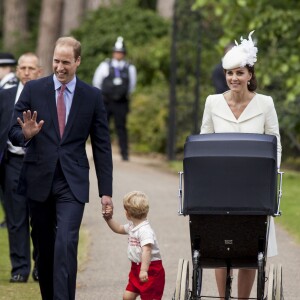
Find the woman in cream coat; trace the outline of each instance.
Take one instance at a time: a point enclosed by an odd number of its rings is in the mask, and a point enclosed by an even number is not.
[[[257,50],[251,38],[252,32],[249,35],[248,40],[241,38],[241,44],[234,47],[229,51],[225,55],[222,62],[229,90],[223,94],[209,95],[206,100],[201,129],[201,134],[214,133],[235,132],[265,134],[275,135],[277,138],[277,160],[279,169],[281,158],[281,147],[278,120],[273,100],[270,96],[255,93],[257,85],[254,68]],[[238,275],[238,298],[249,298],[254,281],[256,269],[240,269]],[[277,255],[277,247],[273,217],[271,219],[267,255],[272,256]],[[225,297],[226,273],[226,269],[215,269],[217,285],[220,297]]]

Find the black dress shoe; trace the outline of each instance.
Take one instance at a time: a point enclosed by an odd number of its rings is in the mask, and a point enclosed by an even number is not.
[[[128,155],[123,155],[122,158],[123,161],[129,161],[129,159]]]
[[[24,276],[20,274],[15,274],[17,275],[13,275],[10,280],[11,283],[26,283],[28,279],[28,277],[26,276]]]
[[[32,277],[34,281],[39,281],[38,271],[36,267],[35,266],[32,272]]]

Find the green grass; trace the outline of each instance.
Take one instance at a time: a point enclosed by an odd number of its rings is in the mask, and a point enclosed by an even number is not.
[[[6,228],[0,228],[0,292],[0,300],[15,300],[19,299],[30,300],[41,300],[39,289],[39,284],[33,281],[32,277],[30,277],[27,284],[15,284],[9,283],[11,267],[9,256],[8,243],[8,236]],[[3,211],[1,205],[0,212],[0,221],[4,220],[3,219]]]
[[[275,218],[275,222],[278,223],[289,232],[294,239],[300,244],[300,172],[293,171],[286,169],[286,171],[283,166],[282,171],[285,172],[283,176],[283,187],[282,185],[283,195],[281,201],[280,209],[283,214],[279,217]],[[168,163],[169,168],[175,172],[183,171],[182,161],[172,161]]]
[[[9,257],[8,242],[7,229],[0,228],[0,300],[41,300],[39,285],[37,282],[34,282],[31,276],[26,284],[13,284],[9,282],[10,276],[11,266]],[[78,253],[79,271],[84,267],[84,264],[87,259],[87,249],[89,241],[89,236],[87,230],[82,226],[80,233],[80,241],[79,246]],[[4,220],[3,219],[3,212],[1,207],[0,210],[0,221]]]

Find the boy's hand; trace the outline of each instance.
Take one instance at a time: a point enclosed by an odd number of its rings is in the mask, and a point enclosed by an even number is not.
[[[148,280],[148,272],[147,271],[143,271],[141,270],[139,274],[139,278],[141,282],[147,282]]]
[[[101,199],[102,207],[102,214],[104,218],[104,219],[108,220],[112,218],[113,212],[113,203],[110,196],[107,196],[103,195]]]
[[[106,206],[104,212],[102,209],[102,213],[103,217],[106,221],[112,219],[113,212],[113,208],[110,206]]]

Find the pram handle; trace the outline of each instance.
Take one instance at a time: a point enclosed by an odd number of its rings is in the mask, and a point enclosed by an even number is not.
[[[183,215],[183,197],[182,193],[183,187],[183,176],[184,172],[180,171],[179,173],[178,171],[179,177],[179,187],[178,196],[179,204],[178,211],[178,215]]]
[[[274,217],[281,216],[280,206],[282,194],[282,188],[283,176],[284,172],[280,171],[280,169],[278,169],[277,174],[278,172],[279,180],[278,188],[277,203],[277,211],[274,215]]]

